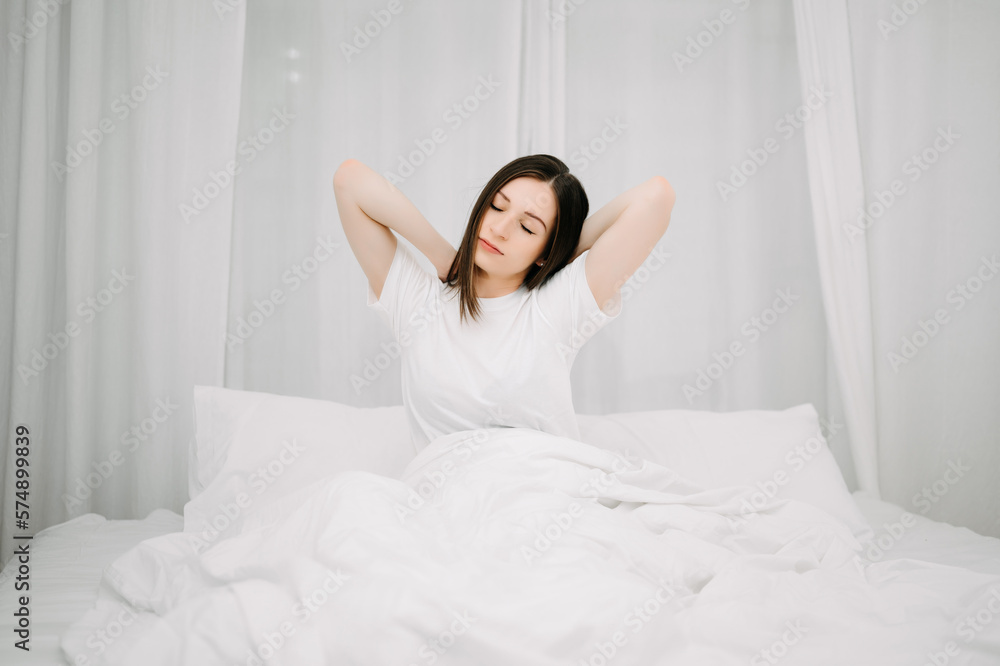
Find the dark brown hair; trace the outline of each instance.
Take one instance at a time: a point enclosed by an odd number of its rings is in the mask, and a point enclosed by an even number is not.
[[[589,203],[583,186],[560,159],[547,154],[538,154],[516,158],[500,169],[485,186],[473,207],[463,239],[448,274],[447,286],[460,290],[460,316],[463,323],[469,317],[478,322],[481,312],[473,280],[480,268],[474,264],[481,224],[487,209],[500,189],[509,182],[520,177],[530,177],[550,185],[556,197],[556,212],[554,226],[541,257],[545,261],[542,266],[532,263],[522,285],[531,290],[539,287],[569,263],[578,245],[583,223],[589,211]]]

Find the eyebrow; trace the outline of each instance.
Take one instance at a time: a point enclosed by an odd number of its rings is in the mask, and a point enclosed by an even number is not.
[[[529,211],[525,211],[525,214],[537,220],[542,224],[543,228],[547,231],[547,226],[541,218],[537,215]],[[501,190],[498,190],[498,195],[502,196],[509,204],[510,200]]]

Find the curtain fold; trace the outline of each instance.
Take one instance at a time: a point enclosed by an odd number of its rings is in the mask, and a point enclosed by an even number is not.
[[[801,115],[809,121],[803,123],[817,254],[829,340],[834,359],[858,486],[873,496],[879,497],[876,405],[874,387],[873,342],[867,246],[864,235],[844,234],[844,229],[864,203],[861,156],[857,130],[849,26],[846,0],[794,0],[795,28],[802,94],[806,110]]]
[[[576,359],[574,388],[577,410],[586,413],[672,409],[714,410],[779,409],[809,402],[817,407],[831,448],[850,486],[855,481],[841,413],[830,392],[837,385],[825,362],[828,343],[810,207],[802,124],[793,117],[801,105],[793,12],[786,2],[723,2],[585,3],[567,16],[567,162],[586,186],[593,211],[623,190],[659,174],[671,181],[678,196],[669,229],[645,264],[623,289],[623,310],[619,319],[592,339]]]
[[[565,13],[568,3],[557,0],[522,0],[522,26],[519,92],[518,155],[545,153],[559,156],[564,155],[565,143],[566,27],[568,17]]]
[[[868,490],[911,511],[1000,536],[1000,500],[992,490],[999,465],[1000,280],[992,280],[998,253],[1000,66],[1000,6],[970,1],[918,4],[916,13],[899,15],[892,2],[732,0],[609,3],[526,0],[516,3],[205,2],[153,0],[47,4],[24,0],[0,8],[0,215],[0,427],[3,433],[0,559],[10,557],[12,538],[94,510],[110,518],[140,518],[157,506],[182,511],[192,426],[191,386],[207,384],[332,400],[359,406],[400,405],[398,351],[387,328],[365,306],[367,282],[339,227],[331,180],[343,159],[358,158],[394,182],[441,233],[457,247],[476,197],[494,171],[518,155],[545,151],[563,159],[586,187],[592,213],[621,192],[657,174],[669,178],[679,196],[669,231],[623,291],[623,314],[579,352],[572,374],[576,410],[588,414],[665,409],[779,409],[812,402],[849,487]],[[13,522],[17,467],[13,433],[19,424],[30,430],[31,516],[27,531]]]
[[[218,384],[222,377],[233,190],[225,185],[225,165],[234,153],[239,99],[242,61],[243,8],[220,14],[208,3],[159,2],[39,3],[4,3],[2,33],[24,38],[5,42],[0,67],[3,92],[2,140],[3,273],[2,400],[0,427],[5,434],[0,519],[0,557],[11,554],[14,534],[27,534],[91,511],[113,518],[139,518],[158,506],[181,510],[187,494],[187,450],[193,434],[191,388],[196,383]],[[19,456],[7,436],[20,424],[29,431],[27,527],[14,520]]]
[[[445,238],[458,247],[476,197],[496,170],[518,155],[520,58],[523,35],[519,5],[459,3],[399,5],[401,11],[380,13],[361,3],[304,2],[291,4],[253,4],[247,18],[247,47],[239,135],[248,138],[265,127],[275,109],[286,109],[295,118],[242,168],[235,183],[234,236],[226,354],[226,386],[326,399],[359,406],[401,405],[399,357],[391,331],[366,307],[367,281],[346,240],[338,216],[331,182],[338,165],[350,157],[360,160],[393,182]],[[431,263],[414,249],[414,257],[431,271]]]
[[[1000,467],[1000,230],[1000,123],[1000,3],[963,0],[935,3],[849,0],[850,42],[866,199],[841,231],[868,244],[881,496],[913,513],[965,526],[984,534],[1000,537],[1000,499],[995,478]]]

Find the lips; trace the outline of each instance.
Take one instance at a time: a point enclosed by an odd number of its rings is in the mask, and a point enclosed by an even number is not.
[[[498,249],[480,237],[480,241],[486,250],[498,254],[504,254]]]

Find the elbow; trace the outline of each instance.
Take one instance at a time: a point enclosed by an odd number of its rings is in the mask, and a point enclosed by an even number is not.
[[[674,190],[670,182],[664,176],[655,176],[649,180],[651,187],[658,195],[674,200],[675,196]]]
[[[349,158],[340,164],[334,174],[332,184],[335,191],[348,185],[352,175],[361,164],[357,159]]]
[[[661,176],[654,176],[645,183],[645,190],[649,198],[668,210],[672,210],[675,200],[675,193],[673,187],[667,179]]]

